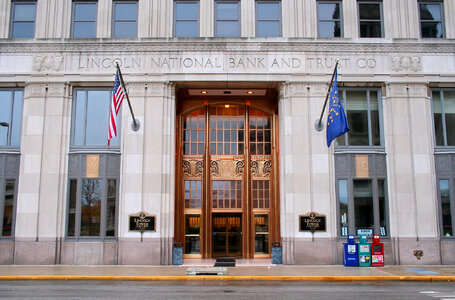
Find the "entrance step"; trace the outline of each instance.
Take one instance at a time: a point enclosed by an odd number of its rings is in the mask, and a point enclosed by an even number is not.
[[[236,266],[236,262],[234,258],[230,257],[218,257],[220,258],[216,258],[216,263],[215,261],[214,267],[234,267]]]
[[[188,268],[186,272],[186,275],[227,275],[227,269],[222,267],[190,267],[192,268]]]

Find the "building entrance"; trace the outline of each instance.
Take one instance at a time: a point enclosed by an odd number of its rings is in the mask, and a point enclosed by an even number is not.
[[[279,212],[277,186],[276,107],[271,108],[263,105],[267,102],[262,97],[262,107],[254,107],[244,101],[225,99],[215,99],[211,102],[183,101],[178,109],[178,158],[176,166],[176,223],[175,240],[184,244],[184,258],[199,257],[205,258],[227,256],[250,258],[255,257],[270,257],[270,243],[279,239]]]
[[[213,257],[231,256],[232,257],[242,257],[242,233],[241,214],[213,214],[212,222],[213,226]]]

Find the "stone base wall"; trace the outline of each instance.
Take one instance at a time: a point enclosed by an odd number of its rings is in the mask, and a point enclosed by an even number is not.
[[[4,265],[5,264],[13,264],[14,258],[13,254],[14,252],[14,242],[1,242],[0,245],[0,264]]]
[[[451,240],[453,241],[441,241],[441,250],[442,264],[445,265],[455,264],[455,240]]]
[[[56,263],[56,244],[55,240],[53,241],[16,241],[14,247],[14,264],[27,265],[27,264],[34,265],[51,265]]]
[[[417,238],[399,238],[394,240],[394,246],[399,257],[399,261],[396,263],[403,265],[436,265],[441,264],[441,248],[440,250],[441,242],[439,239],[431,238],[419,238],[417,241]],[[414,256],[414,250],[423,250],[423,255],[420,259]]]
[[[331,265],[335,264],[336,260],[336,247],[335,240],[330,238],[324,239],[313,239],[315,240],[304,238],[306,239],[295,239],[295,265]]]

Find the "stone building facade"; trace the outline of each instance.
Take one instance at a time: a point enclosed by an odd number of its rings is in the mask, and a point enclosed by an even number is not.
[[[185,258],[209,258],[225,255],[257,259],[271,257],[272,243],[281,243],[284,264],[342,264],[342,246],[347,234],[360,235],[379,234],[385,245],[385,264],[455,264],[453,227],[455,223],[455,143],[452,119],[455,109],[455,0],[428,1],[410,0],[354,1],[282,0],[197,1],[141,0],[136,1],[6,0],[0,2],[0,100],[5,112],[0,114],[1,213],[0,258],[1,264],[172,264],[172,250],[181,243]],[[336,59],[339,59],[337,83],[352,131],[327,148],[325,132],[314,129],[326,96]],[[116,62],[120,65],[134,112],[141,125],[138,131],[132,130],[130,113],[125,102],[119,116],[119,138],[107,146],[107,123]],[[299,217],[310,212],[326,215],[326,231],[312,233],[300,230]],[[142,211],[155,217],[155,231],[130,231],[129,217]],[[423,257],[416,257],[413,250],[423,250]]]

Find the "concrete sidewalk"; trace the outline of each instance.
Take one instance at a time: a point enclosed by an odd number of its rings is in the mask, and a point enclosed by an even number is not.
[[[52,265],[0,265],[0,280],[160,280],[164,281],[185,280],[254,280],[325,281],[455,281],[455,265],[433,265],[403,266],[391,265],[383,267],[346,267],[338,265],[322,266],[257,265],[244,263],[237,266],[227,268],[227,275],[186,275],[187,268],[203,268],[208,266],[207,264],[174,266],[136,266],[112,265],[106,266]]]

